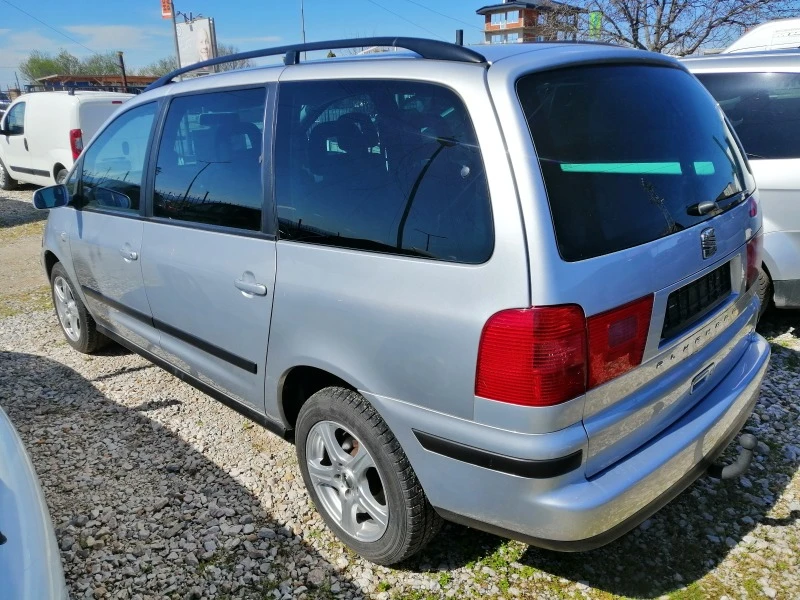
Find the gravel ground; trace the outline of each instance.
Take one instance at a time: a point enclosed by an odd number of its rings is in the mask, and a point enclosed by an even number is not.
[[[74,352],[63,339],[53,313],[32,302],[0,318],[0,402],[18,428],[41,478],[61,548],[68,585],[74,598],[410,598],[607,598],[616,596],[658,598],[800,598],[800,458],[798,393],[800,365],[800,312],[770,314],[761,328],[773,344],[773,357],[760,402],[746,427],[760,439],[757,461],[740,481],[719,483],[706,477],[629,535],[598,551],[566,555],[541,550],[450,524],[422,555],[396,569],[379,567],[357,558],[331,536],[305,494],[292,446],[144,360],[115,346],[91,358]],[[25,210],[4,193],[0,197],[0,219],[28,222]],[[16,234],[7,226],[0,230],[0,242]],[[0,262],[0,281],[9,278]],[[39,273],[35,255],[29,261]]]

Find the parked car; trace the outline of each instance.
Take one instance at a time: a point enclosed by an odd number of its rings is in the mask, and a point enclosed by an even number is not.
[[[800,191],[800,56],[799,50],[789,51],[778,51],[723,55],[686,59],[685,64],[708,89],[728,116],[746,151],[759,189],[764,221],[764,242],[763,267],[758,284],[758,292],[762,300],[762,310],[771,303],[780,308],[800,308],[800,206],[797,201]]]
[[[4,410],[0,407],[0,589],[4,598],[19,600],[67,599],[65,580],[58,547],[48,509],[34,469],[21,440]]]
[[[306,489],[329,526],[348,546],[376,563],[393,564],[421,550],[445,518],[553,549],[580,550],[608,543],[645,519],[701,475],[743,426],[757,399],[770,347],[755,331],[759,302],[754,290],[760,264],[761,214],[754,183],[736,139],[712,98],[679,62],[669,57],[599,44],[535,44],[471,49],[431,40],[378,38],[314,43],[241,54],[233,58],[284,54],[285,65],[172,82],[179,69],[127,104],[89,145],[64,185],[38,190],[33,203],[50,210],[41,255],[66,340],[78,351],[91,353],[111,338],[283,436],[294,438]],[[412,52],[300,63],[301,52],[353,46],[400,46]]]
[[[133,95],[120,93],[81,91],[77,92],[45,92],[26,94],[18,98],[11,104],[0,122],[0,189],[12,189],[19,182],[47,185],[62,182],[81,151],[85,140],[89,140],[111,114]]]

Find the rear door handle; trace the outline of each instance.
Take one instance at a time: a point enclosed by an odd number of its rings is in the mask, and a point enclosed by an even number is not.
[[[246,281],[242,279],[236,279],[235,282],[235,286],[240,290],[246,293],[261,296],[265,296],[267,293],[267,289],[265,285],[253,282]]]
[[[120,249],[120,253],[123,258],[127,260],[134,261],[138,259],[138,254],[136,251],[130,250],[124,247]]]
[[[28,145],[27,139],[25,138],[23,138],[24,143],[24,147],[27,152],[29,150]]]

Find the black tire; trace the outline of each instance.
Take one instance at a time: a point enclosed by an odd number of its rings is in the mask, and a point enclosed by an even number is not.
[[[772,303],[772,291],[773,287],[769,276],[763,268],[761,268],[756,284],[756,293],[760,300],[759,320],[762,317]]]
[[[56,173],[55,180],[56,184],[61,184],[65,183],[69,172],[66,168],[60,168]]]
[[[2,161],[0,161],[0,189],[5,190],[12,190],[16,188],[17,184],[16,180],[12,179],[8,171]]]
[[[89,354],[107,345],[111,341],[97,330],[96,323],[87,310],[63,266],[59,262],[53,266],[50,279],[52,299],[61,328],[67,342],[76,350],[85,354]],[[63,282],[69,289],[71,300],[75,305],[70,307],[70,311],[77,315],[78,328],[72,330],[72,335],[68,332],[68,328],[59,309],[59,302],[55,284]]]
[[[326,523],[342,542],[364,558],[381,565],[390,565],[403,561],[418,552],[434,537],[441,527],[442,520],[430,504],[403,450],[383,419],[365,398],[352,390],[330,386],[314,394],[303,406],[298,417],[296,429],[296,446],[298,461],[307,490]],[[307,459],[307,444],[312,427],[324,421],[331,421],[350,430],[368,451],[380,478],[379,482],[388,512],[388,525],[380,538],[374,541],[364,542],[349,534],[338,525],[337,518],[326,510],[310,477]]]

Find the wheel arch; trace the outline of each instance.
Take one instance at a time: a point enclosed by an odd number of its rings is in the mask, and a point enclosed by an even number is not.
[[[301,408],[312,395],[322,389],[333,386],[358,391],[357,387],[339,375],[323,368],[309,365],[297,365],[285,371],[280,380],[278,395],[280,409],[282,418],[288,429],[294,429]]]

